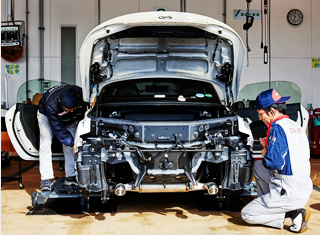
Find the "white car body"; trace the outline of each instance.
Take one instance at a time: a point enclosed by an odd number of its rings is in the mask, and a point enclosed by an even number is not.
[[[253,139],[248,121],[233,113],[232,106],[239,92],[239,86],[244,67],[245,47],[239,35],[229,26],[212,18],[192,13],[172,12],[141,12],[114,18],[94,28],[83,41],[80,52],[81,81],[83,92],[83,100],[90,103],[90,107],[79,124],[75,138],[75,144],[77,155],[78,182],[83,191],[101,192],[102,201],[107,201],[109,194],[124,195],[126,191],[143,192],[185,192],[199,190],[204,190],[213,195],[218,193],[221,200],[225,197],[225,191],[240,192],[250,185],[252,178],[252,165],[251,150]],[[21,104],[9,111],[7,122],[10,138],[17,139],[13,143],[21,157],[29,160],[38,158],[36,147],[32,152],[27,149],[31,142],[37,144],[36,139],[25,145],[20,143],[29,137],[17,133],[28,129],[19,126],[20,120],[16,115],[26,106]]]

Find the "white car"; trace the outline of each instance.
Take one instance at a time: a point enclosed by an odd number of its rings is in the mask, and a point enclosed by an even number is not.
[[[87,36],[82,45],[80,53],[80,62],[83,99],[91,105],[84,118],[79,124],[75,139],[77,158],[78,182],[83,191],[101,193],[102,200],[106,201],[111,194],[122,196],[128,191],[144,193],[161,192],[184,192],[202,190],[212,195],[216,194],[223,199],[225,194],[242,192],[252,181],[252,163],[251,150],[253,139],[248,121],[238,116],[233,110],[233,103],[237,96],[244,65],[245,47],[239,35],[227,25],[217,20],[197,14],[176,12],[143,12],[116,17],[94,28]],[[16,109],[26,105],[20,104],[9,111],[7,117],[7,124],[11,132],[10,137],[15,139],[13,143],[20,156],[26,159],[34,159],[38,158],[36,145],[33,149],[30,143],[22,144],[28,137],[21,134],[24,130],[20,111]]]

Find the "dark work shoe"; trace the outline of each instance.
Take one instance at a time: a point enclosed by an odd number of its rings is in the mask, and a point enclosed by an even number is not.
[[[298,212],[292,219],[293,223],[294,224],[290,226],[289,230],[296,233],[301,233],[306,231],[307,229],[307,223],[310,217],[311,212],[309,208],[301,208],[297,210],[299,211]]]
[[[77,179],[76,181],[76,176],[71,176],[73,177],[66,177],[64,183],[66,186],[70,186],[73,185],[78,186]]]
[[[40,189],[42,191],[51,191],[51,182],[48,178],[47,180],[41,180]]]

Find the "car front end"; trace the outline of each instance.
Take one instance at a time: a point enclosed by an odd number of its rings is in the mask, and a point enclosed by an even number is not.
[[[77,156],[78,182],[81,188],[89,192],[101,192],[102,201],[107,201],[111,193],[121,197],[128,191],[144,193],[171,192],[183,192],[204,190],[210,194],[223,196],[224,191],[240,191],[250,184],[252,179],[252,161],[251,157],[252,135],[247,120],[236,115],[232,109],[233,101],[237,94],[243,68],[245,48],[238,34],[228,26],[211,18],[190,13],[168,12],[147,12],[127,15],[110,20],[97,27],[89,33],[82,46],[80,56],[83,99],[91,103],[90,109],[79,124],[75,140]]]

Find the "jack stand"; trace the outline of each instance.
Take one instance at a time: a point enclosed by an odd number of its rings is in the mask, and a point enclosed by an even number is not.
[[[59,177],[61,178],[56,178],[51,184],[51,191],[47,191],[33,192],[31,196],[32,202],[32,207],[36,207],[40,205],[42,205],[46,203],[48,199],[53,198],[78,198],[82,196],[81,191],[81,189],[77,186],[71,185],[73,186],[68,186],[64,185],[64,181],[65,177]]]
[[[27,215],[46,213],[46,211],[55,212],[55,210],[61,211],[59,213],[70,213],[80,214],[88,212],[95,212],[99,211],[108,212],[115,212],[117,207],[117,197],[110,196],[107,190],[101,194],[101,192],[90,192],[86,190],[74,185],[68,186],[64,185],[64,181],[65,177],[61,177],[55,179],[51,184],[51,191],[47,191],[33,192],[31,196],[32,204],[32,208]],[[69,209],[68,205],[63,207],[58,206],[70,200],[72,201],[73,207]],[[105,199],[105,201],[101,201],[101,197]]]

